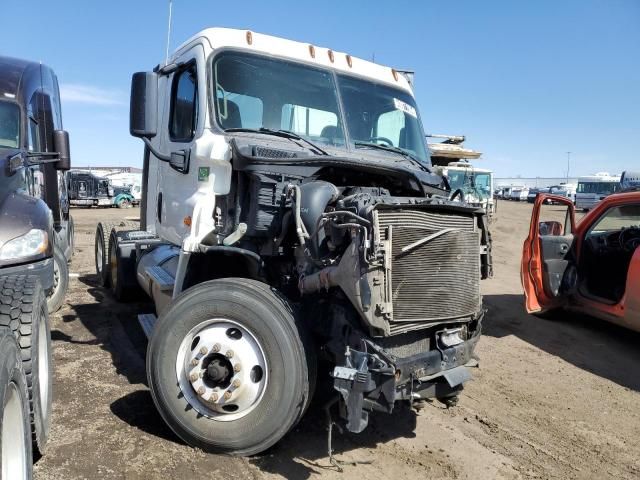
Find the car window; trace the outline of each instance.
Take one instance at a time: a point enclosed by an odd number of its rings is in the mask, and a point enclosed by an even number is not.
[[[590,233],[598,233],[617,230],[634,226],[640,227],[640,204],[631,204],[611,208],[604,213],[596,222],[592,228]]]
[[[192,65],[174,76],[171,101],[171,108],[169,130],[171,140],[177,142],[187,142],[193,139],[195,133],[198,107],[197,104],[197,77],[196,66]]]

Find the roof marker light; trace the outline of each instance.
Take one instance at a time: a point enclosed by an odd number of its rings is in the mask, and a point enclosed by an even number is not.
[[[315,47],[313,45],[309,45],[309,52],[311,57],[314,58],[315,58]]]
[[[252,33],[251,31],[247,31],[246,34],[246,40],[248,44],[248,45],[252,45]]]
[[[334,63],[334,54],[332,50],[328,50],[328,56],[331,63]]]
[[[398,72],[394,69],[392,69],[392,73],[395,81],[398,81]]]
[[[352,58],[351,56],[347,54],[346,56],[346,60],[349,67],[352,67]]]

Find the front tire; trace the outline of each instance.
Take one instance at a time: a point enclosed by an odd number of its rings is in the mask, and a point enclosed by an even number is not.
[[[31,480],[33,457],[29,419],[29,400],[27,388],[27,382],[20,357],[20,350],[12,332],[6,328],[0,328],[0,478],[10,480]]]
[[[307,358],[311,353],[303,341],[304,336],[288,302],[267,285],[250,279],[220,279],[199,284],[182,293],[158,320],[147,353],[147,373],[154,402],[165,421],[179,437],[189,444],[209,452],[221,452],[236,455],[251,455],[264,451],[276,443],[299,421],[309,402],[312,371]]]
[[[0,278],[0,327],[7,327],[13,331],[20,348],[20,354],[27,381],[30,419],[34,450],[43,456],[50,429],[52,404],[52,360],[51,335],[45,296],[36,277],[24,276],[8,276]]]

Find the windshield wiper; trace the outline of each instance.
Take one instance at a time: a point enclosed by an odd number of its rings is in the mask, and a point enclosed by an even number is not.
[[[422,170],[431,173],[431,170],[419,160],[411,154],[403,149],[398,147],[384,145],[371,142],[355,141],[354,144],[357,147],[363,147],[372,148],[395,153],[402,155],[416,165]]]
[[[232,133],[236,132],[253,133],[258,133],[276,136],[293,140],[303,141],[319,154],[327,156],[329,155],[327,152],[311,141],[295,133],[287,130],[275,130],[262,127],[258,129],[248,128],[229,128],[224,130],[225,132]]]

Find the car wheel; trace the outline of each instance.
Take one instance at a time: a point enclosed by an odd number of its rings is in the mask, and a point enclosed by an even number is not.
[[[60,248],[57,245],[54,249],[54,255],[53,259],[54,263],[54,281],[51,289],[47,296],[47,303],[48,311],[50,314],[59,310],[64,302],[68,288],[69,280],[69,272],[67,260],[64,254]]]
[[[10,480],[31,480],[33,457],[29,416],[29,400],[27,388],[27,382],[20,357],[20,350],[12,332],[6,328],[0,328],[0,478]]]
[[[160,414],[177,435],[189,444],[209,452],[221,452],[237,455],[251,455],[265,450],[276,443],[298,422],[309,403],[315,358],[304,339],[305,335],[288,302],[266,284],[247,279],[219,279],[197,285],[182,293],[158,320],[147,353],[147,372],[152,395]]]
[[[7,276],[0,279],[0,327],[7,327],[12,330],[17,340],[26,377],[29,396],[29,410],[35,451],[44,454],[50,428],[52,401],[52,359],[51,336],[46,299],[37,278],[29,276]]]

